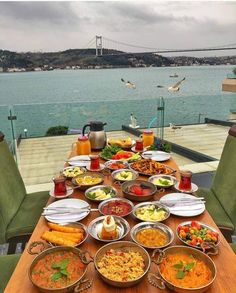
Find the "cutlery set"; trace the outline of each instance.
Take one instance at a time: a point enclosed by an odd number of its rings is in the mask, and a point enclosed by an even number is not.
[[[46,208],[48,207],[43,208],[44,212],[43,210],[42,216],[58,215],[71,214],[77,214],[90,211],[93,212],[98,211],[98,209],[91,209],[91,207],[90,206],[87,206],[83,207],[52,207]]]
[[[175,211],[180,211],[185,210],[188,208],[191,210],[199,210],[203,207],[198,205],[200,204],[204,204],[205,202],[203,197],[198,197],[200,198],[193,199],[185,198],[187,199],[171,200],[161,200],[157,202],[163,204],[172,209],[173,207]],[[85,212],[96,212],[99,210],[97,209],[93,209],[89,206],[84,206],[86,207],[44,207],[43,210],[42,216],[58,215],[77,214]]]

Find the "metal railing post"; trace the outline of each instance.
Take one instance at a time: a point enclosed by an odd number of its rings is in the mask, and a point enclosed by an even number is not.
[[[164,116],[165,108],[165,102],[163,97],[160,97],[159,100],[159,104],[157,108],[158,121],[160,132],[160,136],[157,132],[157,137],[159,136],[163,141],[164,137],[164,126],[165,114]],[[157,128],[158,130],[158,127]]]
[[[14,157],[15,157],[16,163],[18,162],[17,159],[17,153],[16,149],[17,145],[15,134],[13,120],[17,120],[17,117],[14,115],[12,115],[12,111],[13,110],[9,109],[9,113],[8,120],[9,120],[11,125],[12,139],[12,149]]]

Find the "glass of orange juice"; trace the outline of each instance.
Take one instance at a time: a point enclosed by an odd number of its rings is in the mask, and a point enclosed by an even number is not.
[[[77,145],[76,143],[77,151],[77,155],[89,155],[91,152],[91,145],[89,140],[87,136],[82,136],[81,134],[78,138]]]
[[[142,135],[143,141],[143,145],[144,147],[151,146],[154,142],[154,134],[152,130],[144,130]]]

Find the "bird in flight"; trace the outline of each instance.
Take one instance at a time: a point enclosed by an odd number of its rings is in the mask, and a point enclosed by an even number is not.
[[[135,89],[136,87],[137,86],[133,83],[129,81],[125,81],[122,77],[121,80],[124,84],[125,82],[125,84],[127,87]]]
[[[187,78],[184,77],[183,79],[179,81],[175,84],[172,86],[168,87],[168,91],[171,92],[176,92],[180,90],[180,87],[181,83]]]

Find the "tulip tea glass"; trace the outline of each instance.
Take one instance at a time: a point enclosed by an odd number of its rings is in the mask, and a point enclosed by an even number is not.
[[[54,187],[54,195],[57,196],[61,196],[65,195],[67,191],[66,186],[66,178],[64,176],[60,175],[53,177]]]
[[[179,189],[182,190],[186,191],[190,191],[192,186],[191,184],[192,172],[187,170],[183,170],[185,171],[180,171],[180,175],[181,177],[179,185]]]
[[[100,169],[99,156],[100,155],[90,155],[90,170],[98,170]]]
[[[136,138],[135,151],[143,151],[143,142],[142,138],[138,138],[137,140]]]

